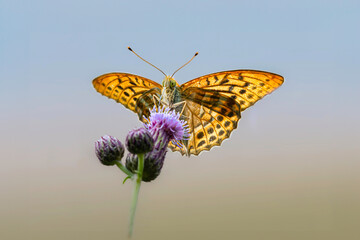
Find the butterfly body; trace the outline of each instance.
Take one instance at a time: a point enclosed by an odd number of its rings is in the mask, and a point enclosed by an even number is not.
[[[169,107],[180,113],[183,120],[187,121],[190,131],[190,136],[189,140],[184,142],[184,149],[170,143],[169,146],[173,151],[178,151],[182,154],[190,155],[191,154],[197,155],[204,150],[209,150],[215,146],[219,146],[223,140],[229,137],[232,131],[236,128],[242,112],[266,95],[272,92],[282,84],[284,79],[279,75],[272,73],[254,70],[233,70],[210,74],[194,79],[181,85],[176,82],[174,78],[167,76],[163,80],[161,85],[143,77],[126,73],[113,73],[105,74],[94,79],[93,84],[96,90],[102,94],[121,103],[126,107],[138,114],[140,120],[145,122],[145,117],[149,117],[149,110],[154,107],[157,102],[165,106]]]
[[[171,108],[175,103],[179,102],[181,98],[179,92],[179,85],[174,78],[170,77],[171,76],[166,76],[163,81],[162,84],[161,102],[165,104],[167,106]]]

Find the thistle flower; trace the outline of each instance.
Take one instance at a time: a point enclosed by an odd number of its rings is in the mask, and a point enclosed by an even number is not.
[[[181,146],[180,140],[186,140],[190,137],[188,126],[185,120],[180,120],[180,114],[175,112],[175,111],[168,108],[162,107],[157,110],[155,107],[150,111],[150,116],[147,120],[148,122],[145,127],[152,135],[155,141],[155,145],[154,149],[159,149],[166,148],[169,142],[171,141],[175,144]]]
[[[144,161],[144,167],[142,177],[142,181],[147,182],[149,182],[157,178],[159,175],[165,159],[166,151],[152,151],[150,152],[145,154]],[[126,158],[126,168],[133,173],[137,172],[138,166],[138,156],[134,154],[130,153],[129,153]]]
[[[112,165],[116,164],[127,176],[124,181],[129,178],[135,181],[135,185],[132,203],[130,211],[130,215],[129,236],[131,237],[133,229],[134,221],[140,186],[142,181],[148,182],[154,180],[161,172],[167,151],[167,147],[170,141],[181,148],[181,140],[188,140],[189,136],[189,130],[186,122],[180,119],[180,114],[168,108],[154,108],[150,111],[150,115],[147,121],[148,123],[142,128],[131,131],[126,138],[126,146],[130,153],[126,157],[126,168],[120,161],[124,154],[124,147],[118,139],[107,135],[95,142],[95,152],[100,161],[105,165]]]
[[[109,166],[116,164],[117,161],[120,161],[124,154],[124,147],[122,143],[116,138],[111,136],[105,135],[95,142],[95,151],[96,155],[102,164]]]
[[[181,145],[180,141],[187,139],[189,135],[189,131],[185,121],[180,120],[180,114],[176,113],[168,108],[159,108],[159,111],[154,108],[150,111],[150,116],[146,125],[145,123],[145,128],[149,131],[155,141],[154,147],[152,151],[145,154],[144,159],[144,167],[142,179],[143,181],[148,182],[153,180],[160,174],[165,158],[169,142],[171,141],[179,146]],[[126,158],[126,168],[134,173],[137,171],[138,165],[138,157],[134,154],[128,154]]]
[[[154,145],[154,141],[151,135],[147,130],[143,128],[141,128],[130,131],[126,138],[126,146],[129,151],[130,152],[134,154],[141,154],[146,153],[152,150]]]

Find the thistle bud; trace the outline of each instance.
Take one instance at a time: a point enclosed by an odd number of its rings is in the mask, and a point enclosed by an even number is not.
[[[146,153],[144,157],[144,167],[142,177],[142,181],[147,182],[149,182],[157,178],[159,175],[163,166],[164,161],[166,153],[166,149],[162,150],[164,151],[154,151]],[[138,156],[135,154],[129,153],[126,158],[126,168],[129,170],[133,173],[135,173],[138,167]]]
[[[143,154],[148,152],[152,150],[154,145],[154,141],[151,135],[147,130],[143,128],[139,128],[129,132],[129,133],[126,138],[126,146],[129,152],[133,153],[134,154]]]
[[[109,166],[113,165],[118,161],[120,161],[124,154],[124,147],[122,143],[116,138],[111,136],[105,135],[106,136],[102,136],[99,140],[95,142],[95,151],[96,155],[102,164]]]

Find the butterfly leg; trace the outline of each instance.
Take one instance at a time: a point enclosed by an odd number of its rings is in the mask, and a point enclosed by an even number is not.
[[[182,116],[184,111],[186,107],[186,101],[181,101],[183,102],[179,102],[172,105],[172,108],[175,109],[179,106],[183,104],[182,110],[180,112],[180,116]]]
[[[154,105],[157,107],[161,107],[159,106],[164,105],[166,106],[166,103],[163,101],[161,101],[161,97],[159,98],[158,96],[154,95],[153,96]]]
[[[153,95],[153,98],[154,104],[156,107],[158,103],[160,106],[160,100],[157,95]]]

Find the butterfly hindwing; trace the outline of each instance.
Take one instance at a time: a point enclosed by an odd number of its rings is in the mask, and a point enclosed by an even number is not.
[[[135,112],[137,113],[140,120],[145,123],[146,119],[144,118],[149,118],[150,114],[150,110],[156,105],[157,108],[159,105],[158,100],[159,100],[161,96],[161,92],[159,88],[154,88],[142,93],[136,102]]]
[[[93,80],[93,85],[96,90],[100,93],[122,104],[129,109],[133,111],[139,115],[140,120],[144,121],[143,120],[142,116],[149,116],[149,109],[153,108],[154,102],[153,95],[160,97],[162,86],[159,84],[149,79],[139,76],[131,74],[125,73],[108,73],[98,77]]]
[[[241,116],[240,113],[240,105],[233,99],[231,97],[225,96],[214,90],[208,90],[194,87],[190,87],[181,92],[181,98],[184,103],[184,110],[181,117],[188,122],[190,135],[189,140],[183,142],[185,148],[180,148],[174,145],[170,145],[170,148],[174,151],[179,151],[183,154],[191,155],[192,154],[197,155],[204,150],[209,150],[214,146],[219,146],[224,139],[228,138],[233,130],[237,127],[237,123]]]

